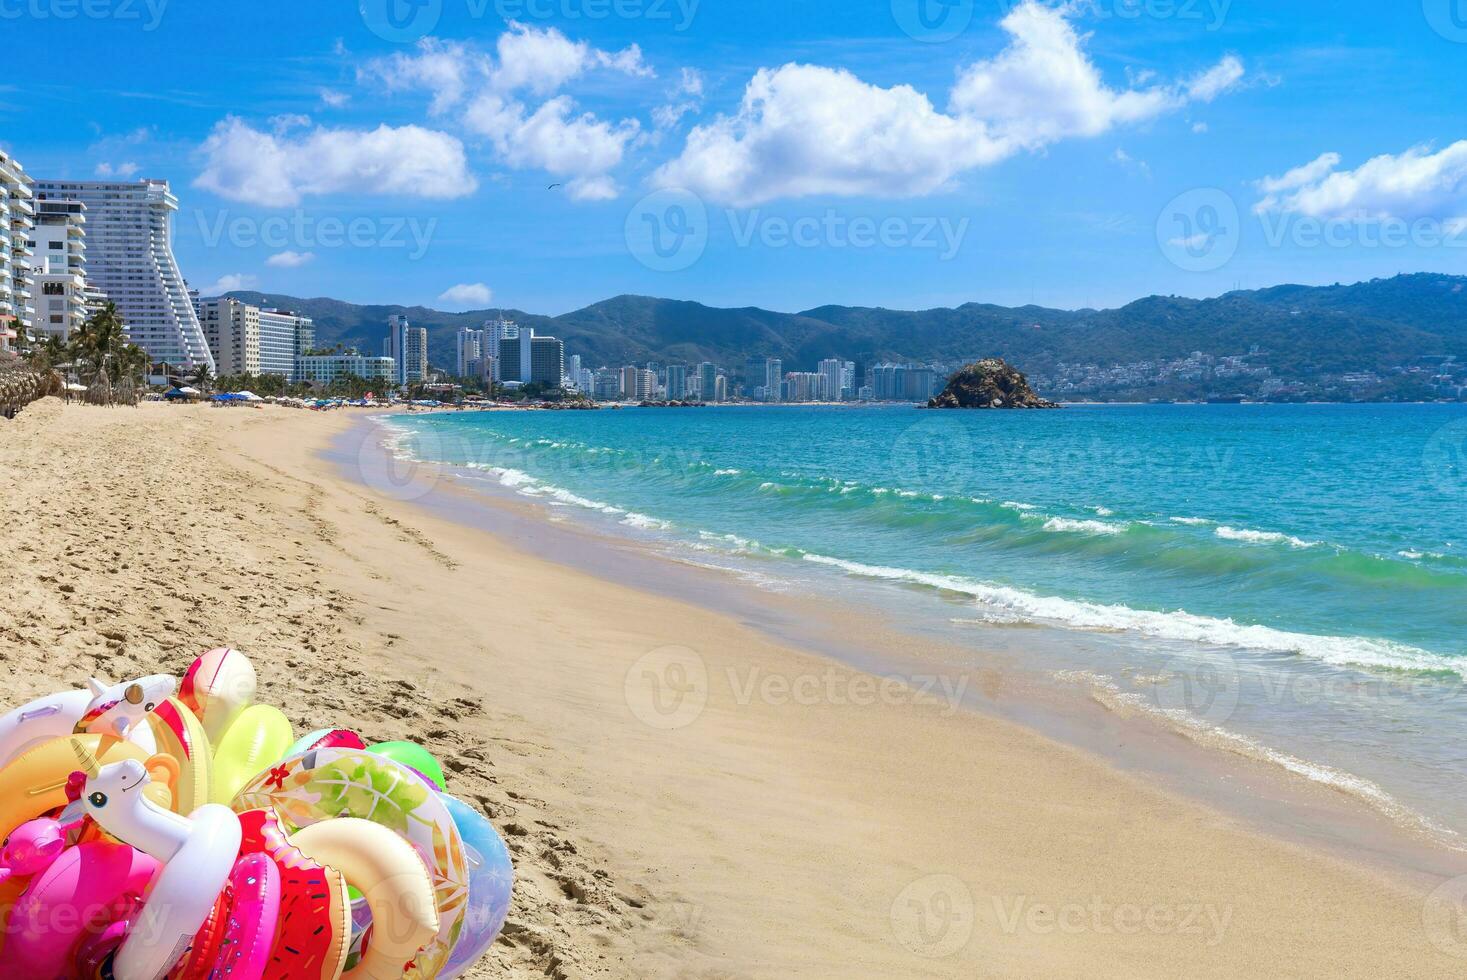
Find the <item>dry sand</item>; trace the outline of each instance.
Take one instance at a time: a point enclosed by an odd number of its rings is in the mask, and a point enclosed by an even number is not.
[[[315,454],[354,417],[269,409],[64,407],[49,398],[0,426],[0,491],[6,501],[0,563],[0,657],[7,705],[84,679],[182,669],[199,650],[226,643],[247,651],[261,670],[264,698],[282,707],[300,729],[349,724],[373,739],[418,738],[445,762],[452,791],[482,807],[509,841],[519,876],[505,935],[472,977],[1460,977],[1465,965],[1433,945],[1422,896],[1375,873],[1256,834],[1220,813],[1157,791],[1091,757],[1001,721],[890,696],[854,706],[868,678],[776,643],[731,619],[552,564],[341,479]],[[821,694],[784,698],[781,684],[816,677]],[[777,679],[749,698],[740,689],[750,676]]]

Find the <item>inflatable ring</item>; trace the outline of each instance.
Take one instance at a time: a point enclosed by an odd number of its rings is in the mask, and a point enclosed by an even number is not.
[[[256,704],[242,711],[214,747],[211,777],[211,801],[228,805],[241,788],[260,772],[283,757],[294,738],[290,722],[280,710],[270,705]]]
[[[227,977],[231,980],[261,980],[270,959],[281,902],[281,875],[269,855],[255,853],[242,857],[234,865],[228,884],[229,908],[217,955],[212,961],[212,976]]]
[[[281,758],[304,754],[314,749],[325,748],[352,748],[361,749],[366,747],[364,742],[357,733],[347,729],[320,729],[303,736],[282,754]]]
[[[226,890],[220,894],[204,924],[194,937],[186,954],[169,973],[168,980],[206,980],[213,966],[226,925],[229,908],[229,896]]]
[[[501,931],[510,907],[514,878],[512,861],[503,840],[489,821],[480,812],[448,794],[440,794],[462,836],[469,868],[469,900],[463,929],[450,957],[439,975],[439,980],[450,980],[459,976],[480,959]]]
[[[160,753],[172,756],[179,762],[181,772],[175,791],[175,805],[171,808],[178,813],[186,814],[208,803],[212,765],[212,755],[209,741],[202,725],[190,709],[178,698],[168,698],[148,716]]]
[[[67,849],[45,871],[35,876],[13,909],[8,922],[4,948],[0,955],[0,976],[64,977],[73,974],[72,950],[90,935],[103,931],[113,920],[105,915],[111,908],[125,914],[126,896],[142,897],[158,869],[158,861],[126,845],[113,842],[94,842]]]
[[[229,879],[242,840],[238,817],[226,807],[211,804],[194,811],[188,819],[192,825],[186,841],[167,861],[152,888],[134,926],[113,962],[116,980],[153,980],[164,975],[179,959],[212,912],[219,893]]]
[[[106,763],[129,759],[141,762],[149,757],[142,748],[132,743],[98,735],[86,734],[51,740],[30,750],[0,771],[0,836],[7,837],[22,824],[68,804],[66,786],[71,773],[78,769],[77,757],[72,747],[72,742],[80,742],[90,752]]]
[[[287,759],[261,774],[240,792],[234,803],[236,811],[273,807],[290,832],[343,817],[366,819],[386,827],[411,844],[431,876],[439,920],[439,932],[402,975],[411,978],[437,976],[458,940],[468,902],[468,869],[462,840],[452,817],[439,795],[410,769],[391,759],[362,750],[325,748]]]
[[[405,975],[403,964],[413,961],[420,950],[438,936],[440,924],[429,874],[412,846],[382,825],[357,818],[339,818],[303,828],[291,836],[292,843],[310,860],[339,869],[349,884],[361,892],[372,913],[373,923],[370,940],[358,964],[342,976],[344,980],[398,980]]]
[[[0,769],[43,742],[77,733],[86,733],[133,738],[150,754],[156,750],[148,727],[140,724],[149,711],[172,694],[176,686],[173,678],[166,675],[150,675],[124,684],[110,685],[92,678],[87,689],[62,692],[35,700],[0,716]]]
[[[275,813],[268,808],[241,813],[240,820],[243,836],[240,852],[268,854],[279,870],[281,899],[274,945],[268,966],[269,976],[296,980],[338,980],[347,961],[352,928],[346,882],[340,872],[310,860],[288,841]]]

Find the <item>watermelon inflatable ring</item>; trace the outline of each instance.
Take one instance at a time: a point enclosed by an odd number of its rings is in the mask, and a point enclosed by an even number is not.
[[[272,808],[291,831],[334,819],[357,818],[384,826],[411,844],[429,872],[439,919],[438,935],[421,950],[403,976],[410,978],[435,978],[449,959],[460,936],[469,899],[469,873],[463,840],[449,809],[437,792],[412,769],[387,757],[364,750],[345,748],[320,748],[285,760],[258,775],[236,796],[233,806],[236,812]]]

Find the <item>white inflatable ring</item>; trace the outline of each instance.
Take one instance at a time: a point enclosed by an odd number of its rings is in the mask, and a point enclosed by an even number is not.
[[[167,862],[150,891],[144,905],[114,961],[115,980],[159,980],[176,964],[208,917],[229,878],[241,844],[241,830],[238,817],[228,807],[210,803],[189,814],[192,827],[187,840]]]

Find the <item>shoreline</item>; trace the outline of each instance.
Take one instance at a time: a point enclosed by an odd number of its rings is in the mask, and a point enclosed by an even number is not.
[[[1129,702],[1124,694],[1085,671],[1038,669],[1026,662],[1027,646],[1001,645],[998,639],[1014,633],[998,627],[976,628],[984,637],[978,653],[932,630],[921,632],[880,612],[881,586],[844,578],[839,584],[856,594],[848,601],[810,593],[793,600],[746,583],[735,569],[680,557],[649,541],[589,519],[598,516],[529,499],[459,467],[431,464],[429,481],[412,480],[392,488],[414,507],[449,521],[522,544],[535,540],[537,554],[561,565],[738,619],[778,643],[793,645],[878,678],[916,679],[943,691],[956,709],[1016,724],[1183,798],[1215,808],[1273,838],[1369,866],[1428,890],[1467,870],[1467,850],[1427,832],[1433,823],[1386,796],[1379,798],[1301,774],[1311,762],[1265,752],[1245,739],[1191,729]],[[394,464],[383,444],[390,430],[361,416],[325,453],[345,478],[381,487],[393,482],[380,474]],[[1061,645],[1083,643],[1083,634],[1033,626],[1021,633]]]
[[[543,558],[544,522],[501,535],[472,528],[342,476],[320,453],[355,421],[351,416],[276,410],[224,414],[180,407],[109,410],[44,404],[0,430],[0,481],[13,499],[34,501],[13,520],[20,548],[0,559],[6,591],[0,622],[13,692],[46,690],[79,671],[116,674],[166,663],[221,641],[245,648],[266,673],[266,694],[299,724],[330,716],[389,737],[421,738],[450,765],[450,786],[486,810],[509,842],[518,872],[510,924],[476,977],[1075,976],[1229,977],[1276,974],[1282,961],[1294,975],[1455,977],[1464,951],[1427,914],[1440,907],[1394,877],[1259,834],[1234,817],[1177,796],[1024,727],[974,712],[942,713],[900,691],[857,701],[871,677],[768,636],[739,616],[709,610]],[[842,696],[793,697],[805,677],[836,685]],[[676,670],[703,664],[702,687]]]

